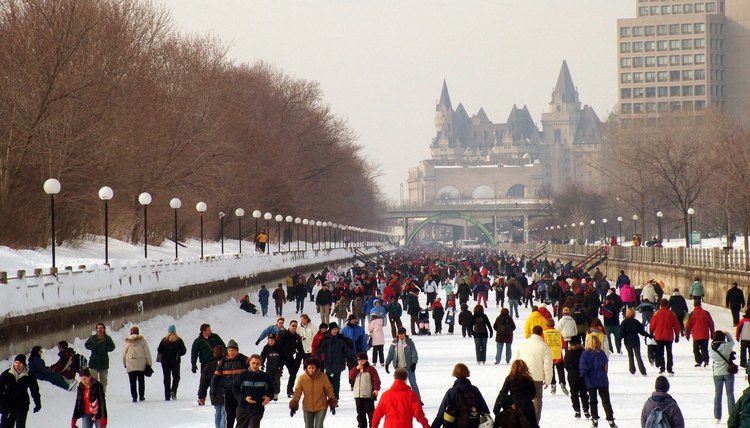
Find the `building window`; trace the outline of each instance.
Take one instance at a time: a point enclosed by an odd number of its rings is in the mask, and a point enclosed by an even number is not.
[[[665,66],[668,64],[667,60],[667,56],[658,56],[657,59],[657,65],[660,66]]]
[[[638,37],[643,35],[643,27],[640,26],[636,26],[632,28],[633,34],[634,37]]]
[[[639,83],[643,82],[643,73],[639,73],[633,73],[633,82],[635,83]]]
[[[645,57],[645,66],[648,67],[654,67],[656,64],[656,58],[653,56],[648,56],[650,57]]]
[[[695,95],[698,96],[704,96],[706,93],[705,85],[695,85],[694,87]]]
[[[694,32],[697,34],[705,33],[705,23],[695,23],[694,26]]]
[[[656,73],[654,72],[646,72],[645,74],[645,78],[646,82],[655,82],[656,80]]]
[[[658,6],[651,6],[649,10],[650,15],[658,15]]]
[[[675,112],[679,112],[681,109],[681,103],[678,101],[674,101],[670,102],[670,111]]]
[[[621,73],[621,83],[629,83],[632,81],[632,77],[631,73]]]
[[[670,9],[669,6],[661,6],[661,15],[668,15],[670,13]]]
[[[646,41],[644,45],[645,47],[645,51],[647,52],[651,52],[655,50],[655,42],[653,41]]]
[[[638,68],[643,67],[643,58],[641,57],[634,57],[633,60],[633,67],[634,67]]]
[[[678,40],[669,40],[670,50],[679,50],[680,48],[680,41]]]
[[[683,110],[688,111],[694,110],[693,109],[693,101],[683,101],[682,106]]]
[[[693,63],[693,55],[682,55],[682,64],[685,65],[689,65]]]
[[[631,58],[621,58],[621,60],[620,64],[621,68],[629,68],[632,66],[632,62]]]
[[[670,81],[679,81],[680,79],[680,71],[678,70],[673,70],[671,71],[670,72]]]
[[[706,101],[704,100],[698,100],[696,101],[695,102],[695,110],[704,110],[706,107]]]
[[[644,27],[644,32],[645,36],[654,36],[655,32],[655,28],[653,25],[649,25]]]
[[[645,90],[646,98],[652,98],[656,97],[656,88],[654,87],[647,87]]]
[[[633,113],[641,113],[644,111],[643,108],[643,103],[634,103],[633,106]]]
[[[668,81],[668,72],[666,71],[659,71],[657,74],[657,78],[659,82],[663,82]]]
[[[710,12],[709,13],[717,11],[716,10],[716,6],[715,2],[707,2],[706,5],[706,12]]]
[[[660,112],[664,112],[668,111],[668,102],[659,102],[658,105],[658,111]]]
[[[670,86],[670,97],[678,97],[680,94],[680,86]]]
[[[699,49],[705,48],[705,39],[694,39],[694,48]]]
[[[682,72],[682,76],[681,76],[683,81],[689,80],[693,80],[693,70],[683,70]]]
[[[633,91],[633,98],[643,98],[644,96],[644,89],[642,88],[634,88]]]
[[[663,51],[667,50],[668,42],[665,40],[659,40],[661,41],[657,41],[657,50],[662,51]]]
[[[683,7],[683,12],[686,13],[692,13],[693,11],[693,5],[691,4],[684,4]]]
[[[674,4],[676,5],[672,5],[672,13],[674,14],[678,14],[682,13],[682,5],[678,4]]]
[[[693,25],[691,24],[682,24],[681,28],[682,32],[682,34],[691,34],[693,29]]]
[[[693,45],[693,40],[691,39],[683,39],[681,43],[681,48],[684,50],[688,49],[692,49]]]
[[[705,80],[705,70],[701,69],[696,69],[694,75],[695,80]]]
[[[667,97],[668,95],[668,88],[664,86],[661,86],[657,88],[657,91],[658,97]]]
[[[700,13],[704,12],[705,10],[704,3],[696,3],[695,6],[695,12]]]
[[[678,55],[670,55],[669,57],[670,61],[670,65],[680,65],[680,56]]]
[[[647,6],[643,6],[639,7],[639,16],[647,16],[648,14],[648,10],[649,10]]]
[[[624,43],[620,43],[620,52],[623,53],[629,53],[631,50],[631,44],[628,42],[622,42]]]
[[[632,94],[632,90],[629,88],[622,88],[621,91],[621,98],[623,99],[627,99],[631,98]]]
[[[705,54],[696,54],[695,57],[695,64],[705,64]]]
[[[680,34],[680,30],[679,32],[680,27],[679,24],[673,24],[669,25],[669,34],[672,35],[676,35]]]
[[[642,52],[643,50],[643,42],[633,42],[632,46],[633,50],[633,52]]]
[[[681,90],[682,96],[692,96],[693,94],[693,86],[691,85],[684,85],[686,86],[682,86],[682,92]]]
[[[651,113],[656,112],[656,103],[652,102],[648,102],[650,103],[646,103],[646,112]]]
[[[668,26],[666,25],[659,25],[656,27],[657,35],[667,35],[668,33]]]
[[[631,31],[630,27],[621,27],[620,30],[620,36],[623,37],[630,37],[631,35]]]
[[[621,112],[624,113],[631,113],[632,111],[632,105],[629,103],[625,103],[621,104]]]

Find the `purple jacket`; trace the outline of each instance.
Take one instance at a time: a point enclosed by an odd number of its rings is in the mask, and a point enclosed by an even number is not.
[[[650,413],[657,407],[661,409],[663,415],[669,423],[672,428],[684,428],[685,425],[683,416],[679,407],[673,398],[668,393],[655,391],[652,395],[644,404],[641,416],[641,426],[645,426],[646,421]]]
[[[579,369],[581,377],[583,377],[588,388],[608,387],[608,382],[607,369],[608,359],[604,351],[593,351],[587,350],[582,353],[579,363]]]

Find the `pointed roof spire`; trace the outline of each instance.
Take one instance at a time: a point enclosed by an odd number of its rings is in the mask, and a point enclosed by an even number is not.
[[[452,111],[452,107],[448,91],[446,80],[444,79],[442,87],[440,99],[437,107],[444,106],[448,111]]]
[[[555,88],[553,92],[553,99],[558,99],[563,103],[578,103],[578,95],[569,70],[566,60],[563,61]]]

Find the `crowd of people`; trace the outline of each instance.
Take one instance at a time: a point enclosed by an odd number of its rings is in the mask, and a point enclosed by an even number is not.
[[[696,368],[712,364],[715,393],[713,414],[718,424],[722,419],[722,403],[726,401],[729,426],[743,426],[750,418],[741,411],[750,396],[750,388],[735,405],[734,378],[740,368],[733,363],[735,342],[740,342],[740,367],[747,368],[747,354],[750,350],[750,310],[739,316],[746,302],[736,282],[725,298],[737,328],[732,332],[717,329],[709,312],[702,308],[704,289],[698,276],[690,288],[693,312],[678,289],[669,292],[663,282],[652,280],[636,288],[624,271],[611,283],[599,269],[587,273],[559,260],[531,259],[494,251],[459,252],[422,250],[384,255],[374,263],[322,270],[307,276],[294,271],[270,293],[264,284],[257,292],[260,315],[248,294],[241,299],[240,308],[263,319],[273,299],[277,321],[263,329],[254,343],[258,352],[243,355],[236,339],[225,341],[205,323],[190,346],[190,368],[200,379],[197,404],[214,406],[214,427],[259,427],[267,404],[280,400],[282,377],[286,374],[286,396],[291,417],[301,409],[305,428],[322,428],[327,414],[335,413],[341,399],[341,374],[352,391],[358,428],[411,426],[413,418],[424,427],[539,427],[545,391],[556,395],[557,389],[570,398],[573,416],[598,427],[602,416],[607,426],[616,427],[615,410],[609,392],[608,363],[612,354],[627,354],[629,374],[647,376],[647,367],[641,354],[641,342],[645,343],[648,365],[659,371],[653,393],[643,405],[641,426],[657,426],[663,419],[673,427],[685,426],[680,407],[670,395],[668,377],[675,373],[672,345],[682,339],[692,341]],[[71,426],[81,421],[83,427],[107,427],[106,392],[111,353],[116,347],[104,324],[97,324],[95,333],[85,341],[88,359],[60,341],[58,362],[47,368],[40,347],[34,347],[28,357],[19,354],[11,367],[0,376],[0,428],[23,425],[33,398],[35,412],[42,408],[37,380],[44,380],[65,389],[77,391]],[[493,363],[511,365],[491,409],[480,390],[469,381],[470,368],[462,362],[453,367],[455,382],[445,394],[432,423],[427,420],[416,374],[420,359],[415,335],[443,334],[444,323],[448,332],[473,341],[477,365],[486,364],[490,339],[495,339]],[[162,366],[165,401],[175,400],[179,388],[181,358],[187,355],[187,347],[172,325],[159,343],[155,359],[136,325],[123,342],[123,362],[134,403],[145,400],[144,383],[156,361]],[[393,386],[381,393],[381,370],[394,377]],[[485,312],[491,296],[501,313],[492,321]],[[288,320],[282,315],[288,304],[293,304],[296,318]],[[519,306],[532,310],[525,320],[519,319]]]

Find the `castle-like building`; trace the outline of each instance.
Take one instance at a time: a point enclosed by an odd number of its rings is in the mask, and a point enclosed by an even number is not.
[[[411,204],[423,204],[438,201],[448,202],[452,200],[492,200],[512,198],[537,198],[575,182],[588,187],[598,182],[595,166],[601,146],[600,133],[602,122],[590,106],[582,106],[567,64],[563,61],[547,112],[542,114],[540,131],[526,106],[520,109],[514,105],[505,123],[493,123],[482,108],[471,117],[461,103],[454,110],[445,80],[436,109],[435,122],[436,134],[431,143],[431,159],[421,161],[418,166],[409,169],[408,198]]]

